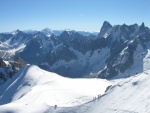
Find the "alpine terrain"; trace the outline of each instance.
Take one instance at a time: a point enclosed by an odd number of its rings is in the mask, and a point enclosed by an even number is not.
[[[150,89],[149,83],[150,83],[150,29],[143,23],[140,25],[135,24],[131,25],[111,25],[109,22],[105,21],[101,27],[99,34],[80,31],[68,30],[63,31],[51,30],[47,28],[40,31],[30,30],[23,31],[17,30],[10,33],[0,33],[0,109],[0,113],[77,113],[150,113],[150,100],[149,102],[150,95],[148,92]]]

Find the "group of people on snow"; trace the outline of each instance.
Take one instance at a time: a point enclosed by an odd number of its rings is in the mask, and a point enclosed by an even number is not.
[[[98,96],[99,97],[93,97],[93,101],[95,101],[96,99],[100,100],[99,99],[101,95],[100,93]]]

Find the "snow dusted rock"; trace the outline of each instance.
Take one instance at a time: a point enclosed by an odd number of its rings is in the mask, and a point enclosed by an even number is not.
[[[31,38],[32,35],[24,33],[24,32],[17,30],[15,31],[11,34],[5,34],[1,33],[0,36],[0,43],[1,41],[0,46],[0,57],[6,60],[13,60],[13,57],[18,53],[16,52],[21,52],[25,47],[27,43],[28,43]]]
[[[112,29],[112,26],[109,22],[105,21],[104,22],[101,29],[100,33],[99,34],[98,33],[99,37],[107,38],[108,36],[108,34],[109,36]]]
[[[21,65],[19,63],[12,61],[8,61],[10,62],[6,61],[2,60],[4,59],[0,59],[0,85],[4,84],[8,79],[12,78],[15,73],[21,68]]]
[[[135,58],[134,54],[138,52],[138,49],[139,45],[142,51],[139,52],[143,52],[145,54],[147,54],[148,53],[144,51],[148,51],[149,47],[147,43],[149,42],[150,38],[150,29],[144,26],[144,24],[143,24],[140,26],[136,25],[136,24],[129,26],[125,25],[117,25],[112,27],[111,32],[108,28],[108,31],[105,32],[111,34],[107,36],[109,37],[105,39],[106,44],[105,45],[109,47],[110,47],[110,56],[107,60],[107,62],[105,68],[101,71],[99,73],[99,77],[104,78],[111,78],[116,76],[117,75],[125,75],[125,71],[130,70],[131,67],[136,64],[139,65],[136,63],[137,59],[142,60],[144,57],[146,55],[143,55],[143,57]],[[143,67],[135,72],[134,70],[134,73],[126,75],[125,77],[131,76],[140,72],[143,72],[141,71]],[[140,64],[142,63],[141,61]],[[104,37],[103,38],[104,40]]]
[[[122,75],[131,76],[137,73],[142,72],[143,67],[139,67],[139,71],[135,71],[131,74],[125,74],[127,70],[130,70],[136,63],[137,59],[139,59],[141,65],[143,58],[149,52],[145,52],[150,48],[148,44],[150,40],[150,29],[146,27],[143,22],[139,27],[137,24],[129,25],[124,24],[122,25],[116,25],[112,26],[109,22],[105,21],[101,29],[99,34],[96,36],[90,35],[86,36],[74,31],[67,30],[62,32],[60,35],[56,36],[49,32],[53,32],[49,29],[44,29],[43,32],[37,32],[33,34],[24,33],[18,30],[10,34],[0,34],[0,56],[5,59],[15,59],[19,57],[27,62],[31,64],[35,64],[48,71],[54,72],[63,76],[79,78],[77,77],[94,77],[107,78],[107,79]],[[143,57],[138,58],[133,55],[138,52],[139,46],[143,52],[140,53],[144,53]],[[48,35],[50,36],[46,36],[46,32]]]

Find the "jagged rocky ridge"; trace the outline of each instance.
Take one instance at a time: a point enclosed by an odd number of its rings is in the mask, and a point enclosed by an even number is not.
[[[2,59],[0,59],[0,85],[1,85],[9,79],[11,79],[16,72],[18,72],[18,70],[22,67],[21,64],[17,63],[19,62],[9,61],[5,61]]]
[[[135,62],[143,63],[143,59],[144,59],[149,49],[150,33],[150,29],[146,27],[143,22],[139,27],[137,24],[127,26],[126,24],[120,25],[116,25],[112,26],[110,23],[105,21],[101,29],[100,33],[96,36],[92,35],[84,36],[74,31],[64,31],[58,36],[51,34],[51,36],[47,36],[41,32],[38,32],[33,34],[29,34],[18,30],[12,34],[0,34],[0,56],[5,59],[15,59],[19,56],[20,57],[27,62],[31,64],[35,64],[46,70],[55,72],[61,75],[71,77],[91,77],[110,78],[120,76],[123,72],[125,76],[130,76],[143,71],[142,65],[136,70],[129,75],[126,71],[136,67]]]

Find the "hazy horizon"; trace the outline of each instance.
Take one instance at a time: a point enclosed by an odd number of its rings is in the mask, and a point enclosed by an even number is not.
[[[96,32],[94,33],[99,33],[101,29],[102,25],[101,24],[99,31],[86,31],[82,30],[68,29],[70,28],[66,29],[52,29],[47,27],[40,29],[36,30],[38,29],[22,29],[24,30],[20,29],[15,29],[11,31],[0,32],[1,33],[10,33],[18,30],[21,31],[41,31],[45,29],[48,29],[52,31],[67,31],[67,30],[71,31],[75,31],[79,32],[77,31],[82,32],[87,32],[91,33],[89,32],[93,33]],[[138,23],[128,24],[124,23],[122,24],[116,24],[117,25],[123,25],[123,24],[130,25],[136,24]],[[140,25],[139,23],[138,26],[142,25],[143,21]],[[144,23],[147,28],[148,26]],[[112,26],[116,26],[114,25],[113,25],[110,23]]]

